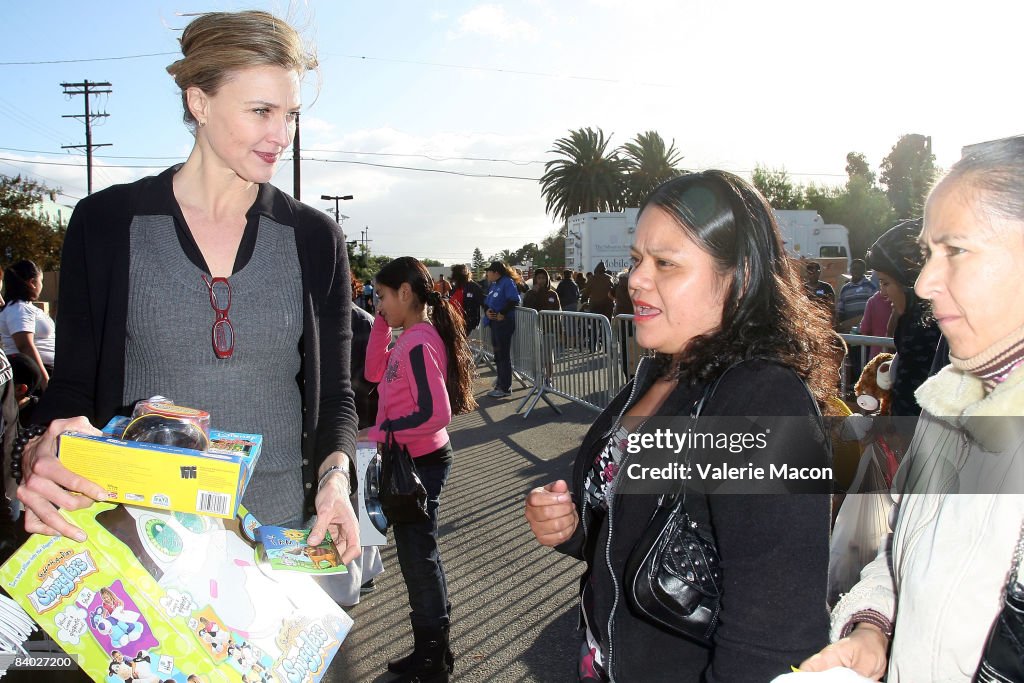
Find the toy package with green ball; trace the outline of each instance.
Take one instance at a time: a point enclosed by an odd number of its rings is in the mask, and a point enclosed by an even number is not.
[[[352,619],[307,575],[291,572],[273,572],[259,566],[254,557],[253,530],[258,524],[247,514],[243,523],[180,512],[167,512],[96,502],[90,508],[62,513],[89,535],[82,544],[66,538],[34,535],[0,568],[0,585],[97,682],[118,683],[131,679],[137,683],[186,682],[195,673],[204,683],[250,681],[319,682],[352,625]]]

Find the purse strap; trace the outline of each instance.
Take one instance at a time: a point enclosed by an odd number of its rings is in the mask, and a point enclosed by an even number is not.
[[[712,382],[706,385],[700,398],[696,400],[690,411],[690,429],[695,428],[698,418],[728,372],[745,361],[740,360],[731,365]],[[673,507],[681,500],[685,503],[686,488],[684,479],[678,479],[675,489],[671,495],[662,494],[659,498],[659,507]],[[689,461],[690,445],[688,441],[685,456],[685,462]]]
[[[1008,591],[1013,589],[1018,582],[1019,571],[1022,559],[1024,556],[1024,520],[1022,524],[1012,561],[1011,570],[1007,586]]]

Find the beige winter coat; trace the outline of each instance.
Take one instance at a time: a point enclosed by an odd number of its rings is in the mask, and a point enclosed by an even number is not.
[[[833,641],[854,613],[870,608],[890,618],[895,626],[887,678],[889,683],[970,681],[977,667],[988,632],[1001,606],[1003,590],[1024,517],[1024,387],[1024,367],[1020,367],[986,397],[981,381],[950,366],[923,384],[915,394],[924,411],[893,488],[899,492],[890,546],[862,571],[860,582],[839,602],[832,614]]]

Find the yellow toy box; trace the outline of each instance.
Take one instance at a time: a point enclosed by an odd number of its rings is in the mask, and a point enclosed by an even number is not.
[[[124,440],[119,437],[131,420],[127,417],[115,417],[104,428],[102,437],[69,432],[59,437],[58,455],[65,467],[104,487],[112,494],[111,501],[152,508],[232,519],[236,516],[241,499],[259,457],[262,444],[262,435],[216,431],[210,431],[210,447],[204,451],[158,444]]]
[[[97,502],[84,510],[62,512],[67,518],[87,532],[88,540],[80,544],[68,538],[33,535],[0,569],[0,585],[94,681],[106,683],[152,683],[202,681],[206,683],[270,682],[313,683],[320,680],[352,625],[352,619],[306,574],[272,571],[256,564],[252,543],[252,528],[258,524],[249,514],[242,523],[177,512],[167,512]]]

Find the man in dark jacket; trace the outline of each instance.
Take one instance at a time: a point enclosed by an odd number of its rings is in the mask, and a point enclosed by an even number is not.
[[[593,277],[589,279],[584,296],[589,302],[589,309],[591,313],[599,313],[611,319],[614,309],[614,282],[612,278],[607,272],[602,260],[595,268]]]
[[[561,281],[557,284],[556,291],[563,311],[578,311],[578,307],[580,296],[580,291],[578,286],[573,280],[573,271],[566,269],[563,273]]]

